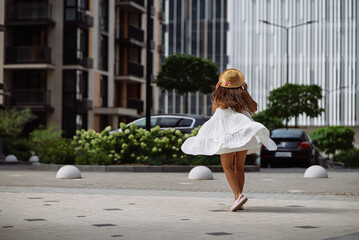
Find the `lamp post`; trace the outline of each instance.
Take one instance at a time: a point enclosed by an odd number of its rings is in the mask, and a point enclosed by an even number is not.
[[[319,21],[308,21],[304,23],[302,23],[290,26],[289,27],[273,23],[269,22],[265,20],[259,20],[259,21],[264,23],[270,25],[282,28],[282,29],[286,30],[286,44],[287,62],[286,80],[287,85],[289,82],[289,30],[297,27],[314,23]]]
[[[150,66],[152,66],[151,61],[152,63],[151,54],[151,36],[150,31],[152,31],[151,22],[151,6],[152,8],[151,2],[153,1],[147,0],[147,22],[146,27],[147,25],[146,48],[146,130],[150,130],[151,106],[152,108],[152,91],[151,84],[152,80],[151,77],[152,69],[150,69]]]

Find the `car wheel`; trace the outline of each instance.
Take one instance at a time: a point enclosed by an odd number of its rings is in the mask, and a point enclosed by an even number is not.
[[[265,160],[261,158],[260,165],[261,168],[268,168],[268,164],[269,165],[267,160]]]

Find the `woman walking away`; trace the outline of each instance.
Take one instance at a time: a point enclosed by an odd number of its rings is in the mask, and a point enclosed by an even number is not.
[[[231,209],[233,212],[243,208],[242,207],[247,201],[247,197],[243,195],[243,189],[245,180],[244,171],[244,166],[246,155],[257,152],[263,144],[268,150],[276,150],[277,146],[269,137],[269,132],[267,128],[261,124],[254,121],[251,117],[257,110],[257,104],[252,98],[247,91],[247,86],[243,73],[236,69],[227,69],[219,75],[219,80],[212,95],[213,108],[214,114],[200,129],[197,136],[188,138],[183,144],[181,148],[184,153],[195,155],[212,155],[216,154],[220,155],[220,160],[228,182],[235,196],[235,201]]]

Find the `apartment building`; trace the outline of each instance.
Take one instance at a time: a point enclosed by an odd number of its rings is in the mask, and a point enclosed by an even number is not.
[[[63,0],[59,1],[51,0],[0,0],[0,24],[4,24],[4,33],[0,33],[0,82],[8,94],[0,96],[0,103],[3,107],[30,108],[37,117],[29,128],[33,128],[41,124],[47,126],[53,124],[62,128],[65,136],[71,137],[77,129],[86,129],[91,128],[99,131],[109,125],[116,129],[120,121],[127,122],[133,120],[144,114],[146,106],[144,102],[145,96],[146,37],[148,33],[152,38],[159,30],[156,4],[160,1],[142,0],[118,0],[114,1],[106,0]],[[152,72],[156,70],[158,59],[158,45],[152,40],[151,56],[154,62],[151,66]],[[151,4],[151,29],[146,31],[147,4]],[[156,100],[153,107],[156,109]]]

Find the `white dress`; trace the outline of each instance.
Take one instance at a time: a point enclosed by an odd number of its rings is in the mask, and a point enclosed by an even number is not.
[[[196,136],[188,138],[182,145],[181,148],[184,153],[194,155],[208,155],[221,154],[248,150],[247,154],[254,153],[261,149],[262,143],[268,150],[276,150],[277,148],[276,144],[269,137],[269,130],[263,125],[253,120],[248,112],[239,113],[234,111],[230,108],[225,109],[217,108],[213,116],[206,122],[202,126]]]

